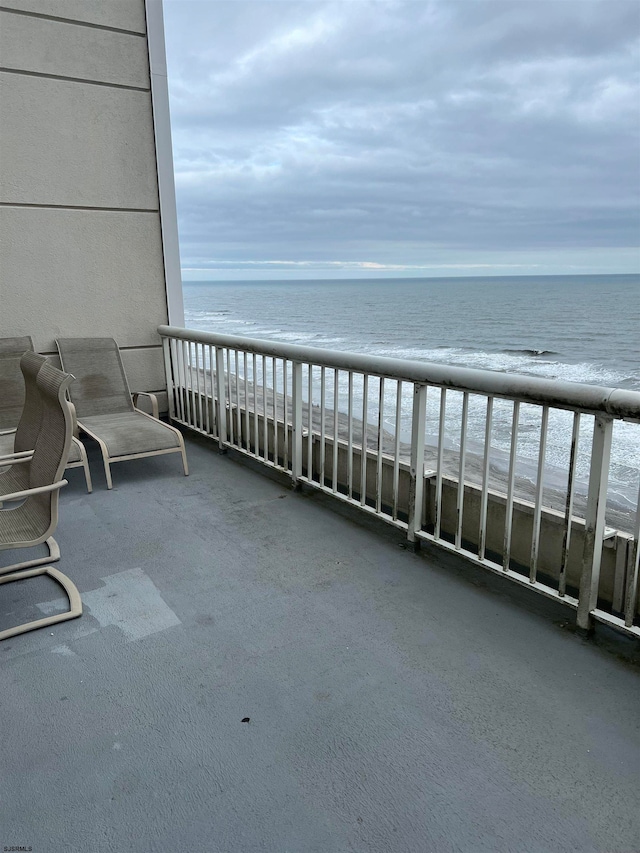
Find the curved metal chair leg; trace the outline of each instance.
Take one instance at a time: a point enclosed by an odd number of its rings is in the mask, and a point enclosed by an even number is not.
[[[189,471],[186,453],[186,450],[182,436],[180,434],[180,447],[182,459],[184,475],[187,476],[189,475]]]
[[[26,623],[18,626],[0,631],[0,641],[33,630],[48,626],[82,616],[82,604],[80,595],[74,583],[63,573],[51,566],[46,566],[26,571],[17,572],[0,577],[0,584],[18,581],[45,574],[49,576],[63,588],[69,601],[69,610]]]
[[[86,450],[82,442],[76,439],[81,457],[82,465],[84,472],[88,494],[92,492],[92,482],[88,460]]]
[[[49,551],[49,555],[45,557],[37,558],[8,566],[0,568],[0,576],[5,575],[9,572],[16,572],[25,570],[34,567],[57,561],[60,559],[60,552],[58,544],[53,537],[49,537],[45,542]]]

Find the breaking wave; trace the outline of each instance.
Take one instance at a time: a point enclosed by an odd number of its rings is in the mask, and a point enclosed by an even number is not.
[[[531,349],[511,349],[507,348],[500,351],[505,354],[522,355],[533,357],[558,356],[561,354],[557,351],[542,349],[543,350]]]

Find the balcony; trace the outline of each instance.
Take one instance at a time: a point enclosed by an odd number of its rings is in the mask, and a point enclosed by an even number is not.
[[[640,442],[640,392],[351,353],[161,326],[171,419],[290,477],[294,484],[304,483],[404,531],[412,548],[426,541],[573,609],[578,627],[587,632],[597,620],[640,640],[640,466],[635,460]]]
[[[419,555],[406,548],[406,533],[306,485],[296,493],[283,472],[264,473],[234,450],[221,456],[208,438],[187,439],[191,476],[183,478],[177,458],[159,457],[114,465],[114,491],[106,491],[98,454],[89,449],[96,490],[88,496],[80,470],[70,470],[60,505],[60,567],[79,587],[85,608],[82,618],[1,643],[3,729],[0,821],[2,845],[30,845],[34,851],[251,851],[341,853],[348,851],[632,851],[640,835],[640,745],[637,668],[568,629],[570,613],[562,604],[498,577],[426,542]],[[59,606],[45,578],[11,586],[6,620],[32,619]],[[633,653],[635,639],[617,635],[615,649]]]

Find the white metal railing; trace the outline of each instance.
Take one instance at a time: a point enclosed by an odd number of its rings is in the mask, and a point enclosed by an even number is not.
[[[171,419],[219,442],[220,449],[232,448],[290,475],[294,484],[307,483],[405,530],[410,543],[429,541],[576,609],[578,626],[586,630],[594,618],[640,638],[639,593],[640,487],[623,526],[619,514],[606,517],[611,451],[615,429],[634,430],[632,440],[640,441],[640,392],[335,351],[161,326]]]

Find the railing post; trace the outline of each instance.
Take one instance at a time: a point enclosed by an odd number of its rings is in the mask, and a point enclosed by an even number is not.
[[[219,447],[221,451],[225,449],[225,446],[228,440],[227,434],[226,413],[226,388],[225,377],[224,352],[222,347],[216,345],[216,385],[217,407],[218,435]]]
[[[424,466],[425,430],[427,385],[414,383],[410,473],[407,540],[417,548],[416,533],[421,530],[422,524],[423,496],[424,492]]]
[[[640,566],[640,489],[639,487],[638,500],[636,514],[636,522],[633,540],[629,544],[628,562],[626,580],[627,586],[624,604],[625,622],[625,626],[629,628],[632,627],[635,616],[638,593],[638,589]]]
[[[167,392],[169,417],[172,421],[175,416],[175,410],[174,387],[170,349],[170,343],[167,337],[162,338],[165,373]]]
[[[613,419],[604,415],[595,415],[585,526],[585,534],[577,616],[577,626],[586,631],[591,627],[591,613],[597,605],[605,516],[613,425]]]
[[[300,478],[302,475],[302,459],[303,455],[302,440],[302,363],[293,361],[292,366],[292,472],[291,476],[294,488],[298,487]],[[311,441],[311,428],[309,431],[309,441]]]

